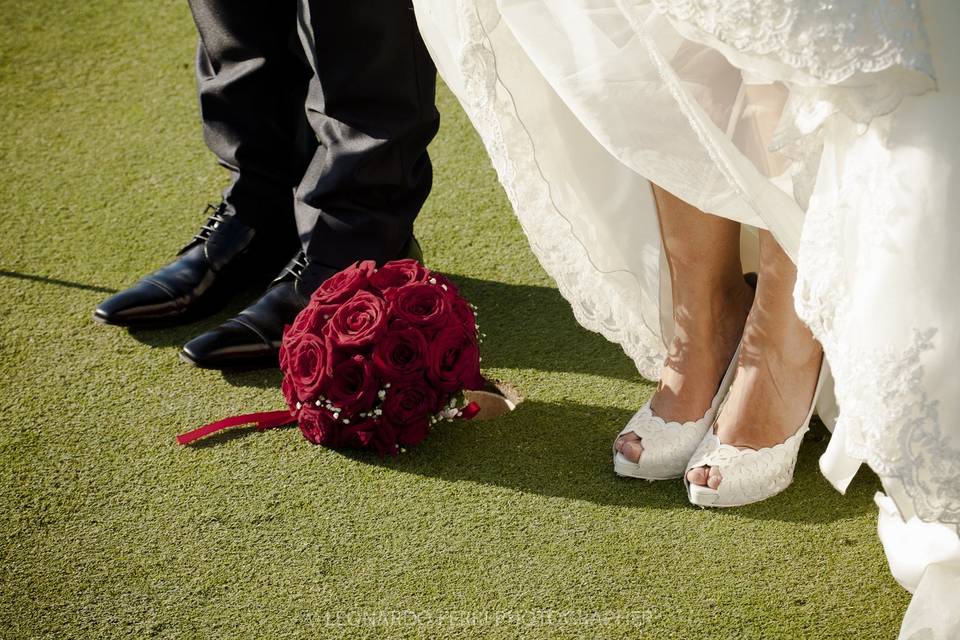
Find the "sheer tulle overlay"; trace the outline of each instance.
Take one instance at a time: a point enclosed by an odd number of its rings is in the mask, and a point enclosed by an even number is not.
[[[949,0],[837,0],[827,3],[798,0],[415,0],[418,22],[440,72],[478,129],[533,249],[583,325],[620,344],[646,378],[656,379],[669,337],[670,298],[650,181],[707,212],[743,222],[744,270],[756,266],[756,228],[769,229],[798,265],[795,307],[823,344],[835,382],[819,410],[834,432],[820,469],[841,492],[864,461],[881,477],[887,495],[878,494],[879,528],[895,577],[917,594],[904,622],[904,637],[928,627],[941,635],[957,632],[960,622],[935,606],[960,579],[960,376],[949,367],[960,350],[960,287],[954,274],[955,243],[960,240],[960,185],[953,168],[960,166],[960,6]],[[941,554],[918,554],[914,541],[951,539]]]

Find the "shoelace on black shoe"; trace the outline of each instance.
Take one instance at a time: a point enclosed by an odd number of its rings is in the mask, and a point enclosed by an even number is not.
[[[283,270],[280,275],[276,278],[275,282],[287,279],[288,275],[297,281],[303,280],[302,279],[303,274],[307,267],[307,260],[304,252],[300,251]]]
[[[222,202],[218,205],[208,204],[204,212],[212,211],[208,218],[194,238],[190,243],[199,242],[205,242],[210,236],[217,226],[225,221],[226,204]]]

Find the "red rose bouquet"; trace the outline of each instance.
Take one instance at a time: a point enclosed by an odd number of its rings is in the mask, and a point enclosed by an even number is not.
[[[315,291],[308,305],[285,330],[280,351],[280,367],[284,374],[282,390],[290,412],[252,414],[214,423],[178,438],[182,445],[227,426],[258,421],[260,428],[268,428],[296,420],[302,433],[310,442],[336,448],[361,447],[392,454],[424,440],[433,424],[446,419],[471,418],[479,411],[476,403],[467,403],[462,391],[482,388],[485,382],[480,372],[479,338],[475,312],[448,279],[411,259],[393,261],[377,269],[373,260],[357,263],[332,276]]]

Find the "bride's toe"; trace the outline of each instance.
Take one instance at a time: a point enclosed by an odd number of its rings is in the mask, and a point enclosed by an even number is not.
[[[634,434],[627,434],[617,439],[616,450],[625,458],[634,464],[638,463],[643,450],[640,439]]]
[[[711,489],[715,490],[719,487],[722,477],[720,471],[718,467],[708,467],[707,476],[706,486]]]
[[[687,480],[690,484],[707,487],[713,490],[717,489],[722,478],[719,468],[705,465],[690,469],[687,474]]]
[[[687,480],[690,484],[703,486],[707,486],[708,476],[708,468],[704,466],[700,466],[689,470],[687,474]]]

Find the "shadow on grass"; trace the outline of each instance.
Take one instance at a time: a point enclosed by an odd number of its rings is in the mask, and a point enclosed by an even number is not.
[[[276,389],[278,394],[278,399],[282,400],[280,393],[280,387],[283,377],[279,369],[258,369],[254,370],[229,370],[221,372],[224,380],[232,386],[249,387],[254,387],[264,389]]]
[[[460,288],[464,296],[478,307],[478,322],[486,336],[483,347],[484,365],[500,368],[520,368],[544,371],[581,373],[626,380],[641,380],[634,365],[619,346],[580,326],[576,321],[569,305],[555,288],[539,286],[510,284],[455,275],[450,276]]]
[[[189,444],[188,447],[199,450],[210,448],[226,444],[232,441],[244,438],[255,434],[262,433],[253,424],[229,428],[206,437],[202,439]]]
[[[468,481],[528,493],[622,507],[645,509],[690,508],[681,480],[653,482],[617,477],[612,471],[610,446],[615,431],[630,418],[630,411],[569,403],[557,404],[526,401],[513,413],[492,421],[443,424],[419,447],[394,459],[381,460],[375,456],[358,452],[345,454],[366,463],[388,466],[402,472],[451,481]],[[829,434],[822,425],[816,424],[802,447],[793,485],[783,494],[754,505],[730,510],[715,510],[716,516],[801,523],[822,523],[845,519],[875,511],[871,497],[880,485],[869,473],[863,473],[844,496],[835,491],[818,472],[817,461],[825,448]]]
[[[553,404],[527,400],[511,414],[492,421],[443,425],[420,447],[396,459],[381,460],[367,452],[345,452],[347,456],[371,464],[384,465],[403,472],[452,481],[469,481],[523,492],[623,507],[675,509],[688,506],[681,481],[651,483],[616,477],[611,470],[610,448],[613,435],[631,416],[628,410],[571,403]],[[617,346],[577,325],[569,306],[553,288],[502,283],[465,277],[453,277],[467,297],[480,308],[480,323],[487,336],[484,346],[484,363],[499,368],[519,368],[582,373],[629,380],[641,379],[632,364]],[[873,511],[872,495],[880,485],[871,477],[858,479],[843,497],[832,489],[819,474],[816,461],[826,446],[826,431],[818,425],[802,448],[794,484],[781,496],[744,508],[717,512],[717,516],[812,523],[838,520]],[[247,301],[234,303],[218,315],[200,323],[153,331],[140,330],[130,332],[139,341],[154,346],[179,344],[241,310]],[[281,377],[279,370],[225,371],[223,377],[231,385],[279,389]],[[225,431],[194,446],[214,447],[257,431],[250,427]]]
[[[454,482],[468,482],[549,497],[585,501],[601,505],[649,510],[690,508],[681,480],[648,482],[614,476],[611,466],[610,439],[615,426],[628,420],[630,411],[570,403],[559,404],[525,401],[517,410],[493,421],[441,423],[424,443],[395,458],[381,458],[369,451],[346,450],[339,453],[349,459],[402,472]],[[834,490],[819,473],[816,462],[825,449],[829,435],[823,425],[815,424],[801,449],[793,484],[783,493],[760,503],[735,509],[713,510],[714,517],[814,524],[838,521],[874,512],[873,495],[881,486],[870,472],[862,472],[843,496]],[[259,433],[253,425],[221,431],[189,446],[198,449],[215,447]],[[290,426],[291,437],[299,437],[294,426]]]
[[[102,293],[109,294],[115,294],[117,290],[108,287],[93,285],[72,281],[44,276],[36,275],[4,270],[0,270],[0,277],[37,282],[62,287]]]

